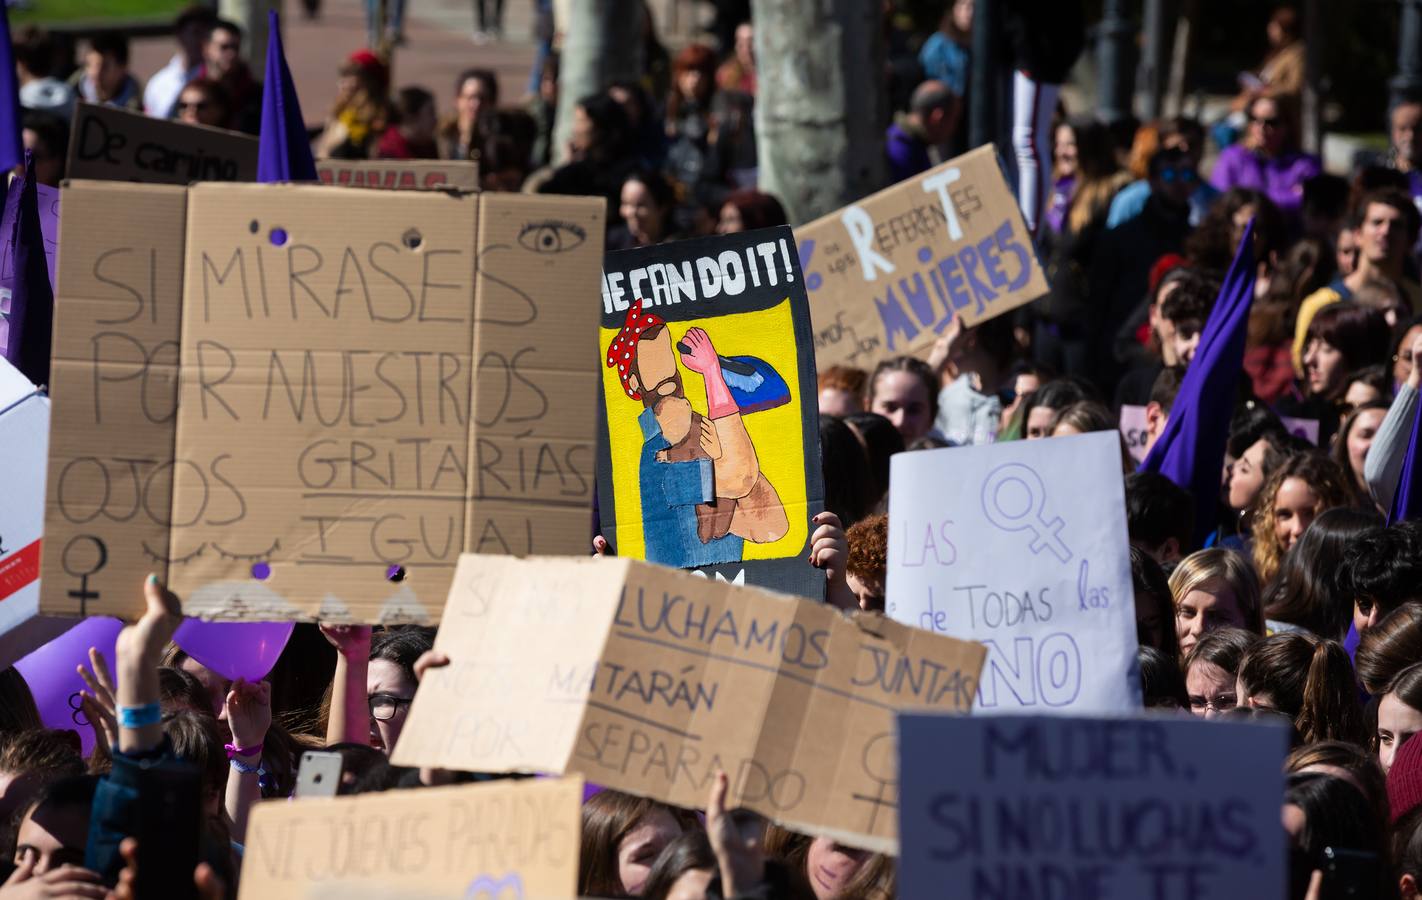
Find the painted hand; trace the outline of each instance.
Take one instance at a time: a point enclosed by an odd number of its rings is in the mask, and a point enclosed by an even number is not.
[[[708,334],[700,327],[693,327],[687,331],[680,343],[688,349],[681,356],[682,362],[688,369],[703,375],[719,369],[719,361],[717,353]]]
[[[700,434],[700,446],[710,459],[719,460],[722,455],[721,443],[715,427],[710,419],[702,417],[701,421]]]

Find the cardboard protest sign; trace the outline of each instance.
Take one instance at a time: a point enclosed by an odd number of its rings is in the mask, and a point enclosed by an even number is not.
[[[597,495],[601,530],[617,554],[704,573],[739,584],[752,584],[817,598],[823,597],[824,575],[808,564],[809,519],[823,508],[823,485],[819,461],[817,392],[808,309],[790,229],[780,228],[608,253],[604,267],[599,345],[604,357]]]
[[[1104,432],[1068,437],[898,454],[891,461],[886,609],[891,618],[957,638],[981,641],[989,649],[974,710],[985,713],[1005,713],[1025,708],[1039,711],[1114,712],[1141,707],[1135,619],[1118,434]]]
[[[17,179],[13,184],[14,189],[7,192],[3,212],[0,216],[0,284],[5,286],[0,292],[0,312],[5,312],[4,305],[9,283],[13,278],[14,228],[18,214],[20,195],[20,183]],[[51,286],[56,280],[56,254],[58,243],[58,226],[60,207],[60,189],[37,183],[36,188],[44,247]],[[3,328],[0,328],[0,344],[4,341]]]
[[[0,504],[0,634],[5,634],[36,616],[39,607],[41,539],[44,516],[44,478],[50,411],[49,400],[7,361],[0,359],[0,478],[4,478],[3,500]]]
[[[1077,897],[1105,898],[1282,897],[1287,879],[1279,814],[1288,737],[1283,726],[1250,722],[1204,722],[1193,718],[1095,719],[1020,716],[981,718],[902,713],[898,718],[901,781],[899,895],[904,898]],[[1226,765],[1206,768],[1212,760],[1228,760]]]
[[[461,557],[436,643],[451,665],[426,673],[391,759],[397,764],[489,771],[578,772],[594,783],[688,807],[703,806],[718,767],[730,776],[729,806],[746,806],[791,827],[829,835],[854,846],[892,851],[897,783],[892,714],[903,707],[965,712],[972,701],[985,650],[867,614],[851,618],[821,603],[734,585],[628,559]]]
[[[1147,415],[1145,406],[1131,405],[1121,405],[1119,416],[1119,429],[1133,462],[1138,464],[1144,460],[1147,452]]]
[[[255,181],[259,140],[238,132],[159,119],[114,107],[78,102],[71,129],[66,168],[67,178],[133,181],[156,184],[182,185],[197,181]]]
[[[188,189],[77,181],[65,189],[54,363],[55,424],[50,449],[44,611],[59,614],[133,614],[141,609],[141,580],[153,570],[185,599],[185,612],[210,618],[432,621],[438,617],[459,552],[577,552],[587,547],[593,459],[592,292],[601,255],[604,205],[594,199],[414,192],[373,193],[315,186],[202,184]]]
[[[324,159],[316,162],[321,184],[383,189],[414,190],[449,189],[480,190],[478,163],[473,161],[447,160],[354,160]]]
[[[955,315],[970,325],[995,317],[1042,296],[1048,288],[1017,204],[1002,175],[994,146],[986,145],[796,229],[814,323],[815,354],[820,367],[843,364],[872,370],[879,360],[904,353],[924,355]]]
[[[383,888],[387,897],[425,890],[436,896],[470,898],[529,897],[574,897],[577,892],[581,830],[582,779],[568,778],[510,781],[347,796],[258,803],[252,811],[242,869],[239,899],[308,896],[317,889],[343,883]]]

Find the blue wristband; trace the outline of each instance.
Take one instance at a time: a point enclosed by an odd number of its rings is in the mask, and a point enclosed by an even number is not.
[[[245,763],[234,757],[229,760],[231,767],[241,774],[257,774],[263,777],[266,773],[262,767],[260,759],[256,765]]]
[[[159,703],[156,702],[136,707],[120,706],[117,710],[119,723],[121,727],[128,729],[137,729],[162,723],[162,710]]]

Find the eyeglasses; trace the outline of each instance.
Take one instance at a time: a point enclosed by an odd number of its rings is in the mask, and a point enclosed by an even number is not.
[[[387,721],[393,719],[401,708],[410,706],[412,698],[403,698],[383,693],[372,694],[368,699],[369,710],[371,717],[379,721]]]
[[[1236,694],[1232,693],[1224,693],[1208,698],[1191,695],[1190,700],[1191,710],[1206,710],[1216,712],[1224,712],[1234,709],[1237,704]]]
[[[187,110],[201,111],[209,108],[210,104],[206,101],[197,101],[189,102],[179,101],[176,108],[180,111]]]
[[[1278,128],[1281,124],[1281,119],[1277,117],[1251,117],[1250,121],[1265,128]]]
[[[1170,167],[1161,169],[1160,176],[1165,183],[1172,183],[1178,181],[1184,184],[1190,184],[1195,182],[1198,178],[1198,173],[1193,168],[1185,167]]]

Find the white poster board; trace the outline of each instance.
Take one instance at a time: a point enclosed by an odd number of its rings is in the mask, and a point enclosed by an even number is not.
[[[973,713],[991,714],[1021,710],[1118,713],[1141,707],[1134,608],[1118,435],[1112,431],[1084,435],[897,454],[891,464],[887,614],[900,622],[954,637],[982,642],[989,648]]]
[[[35,617],[38,611],[40,550],[45,508],[45,479],[50,411],[48,398],[5,360],[0,359],[0,636]]]
[[[1285,886],[1285,837],[1279,824],[1287,730],[1275,724],[1162,717],[1127,719],[1004,716],[987,718],[904,712],[898,716],[900,761],[899,896],[905,900],[952,897],[1111,898],[1280,898]]]
[[[1146,455],[1146,445],[1148,440],[1146,406],[1122,405],[1120,409],[1119,428],[1133,462],[1137,465],[1143,461]]]

